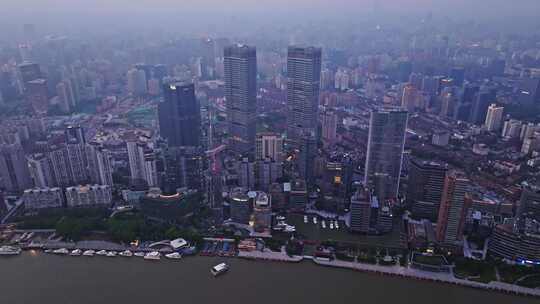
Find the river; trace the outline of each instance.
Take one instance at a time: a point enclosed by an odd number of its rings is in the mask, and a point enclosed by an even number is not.
[[[539,303],[538,299],[515,296],[430,282],[423,282],[318,266],[309,261],[293,264],[235,259],[226,259],[231,266],[230,272],[216,278],[209,273],[210,267],[224,260],[220,258],[190,257],[177,261],[146,261],[136,257],[126,258],[57,256],[31,251],[12,257],[0,257],[0,303],[19,304],[56,304],[125,303],[134,304],[165,303],[258,303],[320,303],[335,304],[339,303],[446,304],[463,303],[518,304]]]

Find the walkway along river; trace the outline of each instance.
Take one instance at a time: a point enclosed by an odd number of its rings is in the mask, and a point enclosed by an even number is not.
[[[0,268],[3,274],[0,278],[0,303],[51,304],[128,303],[132,304],[163,303],[304,303],[393,303],[436,304],[464,303],[517,304],[539,303],[537,299],[436,283],[317,266],[311,261],[296,263],[284,263],[235,259],[224,259],[231,265],[231,270],[225,275],[215,278],[209,273],[210,267],[224,260],[220,258],[188,257],[179,261],[145,261],[139,258],[75,257],[50,255],[35,251],[28,251],[19,256],[0,258]]]

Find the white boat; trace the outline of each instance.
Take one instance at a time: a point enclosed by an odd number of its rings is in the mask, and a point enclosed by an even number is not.
[[[76,249],[70,252],[72,253],[68,254],[71,256],[80,256],[82,254],[82,250],[80,249]]]
[[[129,257],[133,256],[133,254],[130,250],[126,250],[122,252],[118,255],[125,257]]]
[[[304,223],[306,223],[307,225],[308,221],[308,217],[306,216],[304,216]]]
[[[17,247],[9,246],[1,246],[0,249],[0,255],[17,255],[21,253],[21,249]]]
[[[284,216],[278,216],[275,218],[279,221],[281,221],[285,220],[285,217]]]
[[[94,250],[87,250],[85,251],[84,251],[82,255],[85,256],[90,256],[88,257],[94,256],[95,252]]]
[[[217,276],[228,271],[230,267],[225,263],[221,263],[217,265],[213,267],[212,266],[211,273],[215,276]]]
[[[145,257],[146,253],[144,252],[136,252],[135,251],[134,256],[139,257]]]
[[[54,253],[54,250],[50,249],[48,249],[43,252],[47,253]]]
[[[338,221],[335,221],[335,225],[336,229],[339,229],[339,225]]]
[[[322,228],[325,229],[326,227],[326,222],[323,220],[321,223]]]
[[[334,229],[334,223],[332,222],[330,222],[329,227],[330,225],[330,229]]]
[[[107,252],[106,256],[109,257],[115,257],[117,256],[117,252],[113,251],[108,251],[110,252]]]
[[[54,254],[58,254],[65,255],[69,254],[71,252],[67,249],[65,248],[59,248],[61,249],[57,249],[53,251]]]
[[[182,257],[182,255],[181,254],[177,252],[172,252],[174,253],[165,254],[165,257],[169,259],[181,259]]]
[[[160,260],[161,255],[158,251],[154,251],[149,253],[144,256],[144,259],[149,260]]]
[[[317,218],[315,217],[313,217],[313,223],[316,224],[317,224]]]
[[[99,250],[101,251],[97,251],[96,254],[97,255],[101,256],[105,256],[109,253],[105,250]]]

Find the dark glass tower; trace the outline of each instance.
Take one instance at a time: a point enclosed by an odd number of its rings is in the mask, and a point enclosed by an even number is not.
[[[164,101],[158,105],[158,114],[160,131],[161,137],[167,140],[170,147],[189,146],[200,146],[200,124],[201,120],[199,104],[195,96],[195,89],[193,84],[175,82],[163,85],[164,95]]]
[[[232,149],[239,153],[243,153],[254,149],[255,145],[256,121],[256,79],[257,75],[256,48],[245,45],[237,44],[225,48],[224,53],[225,91],[228,126],[228,130],[230,139],[229,144]]]
[[[375,194],[380,201],[397,197],[399,185],[403,154],[405,139],[405,134],[408,118],[408,112],[398,109],[383,109],[376,110],[371,113],[367,153],[365,171],[365,182],[368,187],[375,190]]]

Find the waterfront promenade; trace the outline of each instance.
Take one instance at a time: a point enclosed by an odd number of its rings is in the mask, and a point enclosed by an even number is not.
[[[342,268],[350,269],[360,271],[376,273],[386,275],[390,275],[421,280],[426,280],[476,288],[491,290],[522,295],[540,297],[540,289],[532,289],[501,282],[491,282],[487,284],[483,283],[455,278],[451,273],[444,273],[428,272],[406,267],[398,266],[384,266],[343,261],[338,260],[328,261],[313,259],[314,263],[323,266]]]

